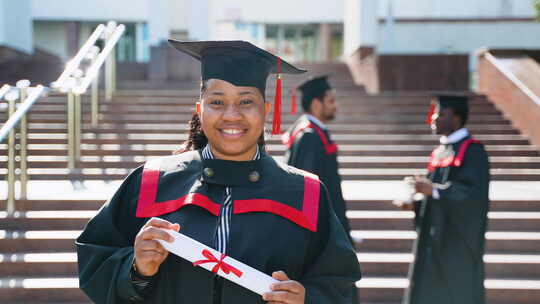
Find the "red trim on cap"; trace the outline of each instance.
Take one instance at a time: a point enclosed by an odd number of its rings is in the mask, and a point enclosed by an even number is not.
[[[234,214],[237,214],[253,212],[267,212],[272,213],[287,219],[298,225],[311,231],[317,232],[318,213],[320,192],[320,185],[318,177],[312,173],[305,172],[307,176],[304,176],[304,196],[302,206],[302,212],[296,209],[283,203],[268,199],[259,199],[237,200],[234,203]]]
[[[450,157],[439,159],[435,158],[438,148],[432,151],[429,162],[428,167],[428,171],[431,172],[437,168],[450,167],[448,166],[460,167],[463,163],[465,154],[471,144],[481,144],[481,142],[477,140],[471,138],[464,141],[460,147],[457,155]]]
[[[431,102],[428,112],[425,122],[427,125],[431,125],[433,121],[432,116],[435,114],[436,110],[436,106],[435,102]]]
[[[308,120],[308,121],[302,123],[298,125],[296,129],[291,133],[284,133],[282,136],[282,143],[289,148],[294,144],[295,139],[297,135],[305,129],[311,128],[317,133],[321,140],[323,144],[325,150],[325,154],[329,155],[337,153],[339,147],[334,143],[330,143],[323,131],[317,125],[313,123]]]
[[[136,213],[136,217],[143,218],[157,216],[175,211],[187,205],[195,205],[205,209],[215,216],[219,216],[220,205],[214,202],[204,195],[197,193],[189,193],[177,199],[161,202],[156,202],[160,172],[159,168],[160,163],[160,158],[146,162],[143,170],[139,196]]]

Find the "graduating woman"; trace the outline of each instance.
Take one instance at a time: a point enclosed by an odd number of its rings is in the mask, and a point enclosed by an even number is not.
[[[200,60],[202,64],[202,83],[201,97],[190,125],[190,134],[182,153],[149,161],[129,175],[114,195],[88,224],[77,241],[80,287],[95,303],[195,303],[200,304],[235,303],[350,303],[352,283],[360,279],[358,263],[350,242],[331,206],[325,186],[314,175],[277,162],[264,151],[264,124],[271,107],[265,101],[266,79],[270,73],[278,73],[278,92],[280,87],[280,73],[300,73],[304,72],[246,41],[181,42],[170,40],[175,48]],[[273,277],[278,281],[271,286],[271,291],[262,296],[166,251],[157,240],[174,241],[166,229],[177,231]],[[273,133],[279,133],[279,95],[274,114]]]

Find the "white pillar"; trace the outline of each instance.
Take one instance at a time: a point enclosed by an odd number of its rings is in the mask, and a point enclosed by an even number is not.
[[[345,0],[344,25],[344,50],[345,56],[349,56],[353,53],[360,47],[376,48],[377,42],[378,18],[377,0]]]
[[[33,54],[33,35],[31,1],[29,0],[18,0],[16,1],[0,0],[0,45],[12,48],[28,54]]]
[[[189,0],[187,7],[189,14],[187,14],[188,18],[188,22],[187,26],[188,30],[188,36],[190,40],[206,40],[210,39],[211,35],[211,11],[210,0]]]
[[[160,45],[164,41],[168,39],[170,35],[170,18],[168,17],[170,12],[169,7],[169,0],[147,0],[147,7],[149,11],[149,17],[148,21],[149,31],[149,42],[150,46],[155,46]]]

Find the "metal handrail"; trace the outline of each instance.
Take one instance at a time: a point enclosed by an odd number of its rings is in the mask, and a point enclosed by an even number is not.
[[[95,60],[91,67],[87,69],[85,78],[81,79],[80,84],[73,89],[74,93],[79,95],[85,93],[87,89],[98,74],[101,67],[109,56],[119,40],[122,36],[125,31],[125,25],[119,25],[114,31],[111,35],[107,41],[105,46],[102,51]]]
[[[102,36],[106,29],[105,25],[100,24],[94,31],[89,38],[81,48],[74,58],[66,64],[66,68],[59,77],[56,81],[50,85],[54,88],[62,88],[67,80],[73,73],[74,71],[78,69],[82,61],[90,50],[95,44]]]
[[[72,170],[76,170],[76,162],[80,158],[81,152],[80,144],[81,140],[82,120],[81,107],[82,109],[82,96],[86,91],[90,85],[92,85],[91,96],[91,120],[92,126],[96,127],[98,123],[99,111],[99,98],[98,94],[99,72],[104,63],[107,61],[105,75],[105,98],[110,101],[115,90],[115,66],[116,62],[115,57],[114,48],[125,31],[125,25],[117,25],[115,21],[110,21],[106,25],[100,24],[81,49],[77,54],[74,59],[69,62],[66,69],[58,79],[58,80],[51,85],[62,93],[67,93],[67,113],[68,135],[68,169]],[[86,71],[82,71],[81,64],[84,59],[91,61],[90,66]],[[95,45],[98,39],[104,39],[105,45],[101,53],[99,47]]]
[[[74,58],[67,63],[65,69],[57,80],[50,85],[53,89],[67,94],[68,150],[68,169],[74,170],[76,166],[76,161],[80,159],[81,153],[80,147],[82,126],[81,95],[85,93],[89,85],[92,84],[92,125],[96,126],[98,117],[98,86],[99,70],[106,60],[106,98],[110,100],[115,89],[115,69],[116,60],[113,50],[125,31],[125,26],[112,21],[106,25],[100,24],[81,48]],[[8,120],[0,129],[0,144],[7,136],[8,140],[7,184],[8,188],[7,209],[8,215],[12,215],[15,210],[15,187],[16,179],[20,180],[19,198],[26,198],[28,179],[27,153],[28,123],[26,115],[39,98],[48,92],[49,88],[41,85],[31,88],[29,80],[19,80],[15,87],[6,84],[0,88],[0,100],[4,99],[8,100]],[[86,74],[81,70],[81,63],[86,59],[91,61],[90,68],[87,69]],[[98,39],[105,39],[105,46],[101,54],[99,48],[95,45]],[[16,175],[16,157],[19,157],[20,172]],[[16,148],[16,138],[19,138],[19,148]]]
[[[11,90],[11,86],[6,84],[4,85],[0,88],[0,100],[3,99],[4,96]]]
[[[17,125],[30,109],[33,105],[43,94],[47,92],[46,86],[39,85],[34,88],[28,88],[29,94],[27,98],[21,103],[14,114],[10,116],[6,123],[0,129],[0,143],[6,138],[11,130],[17,126]],[[1,99],[1,93],[0,96]]]

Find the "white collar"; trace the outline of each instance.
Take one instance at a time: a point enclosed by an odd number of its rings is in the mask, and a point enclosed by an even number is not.
[[[447,136],[441,136],[439,140],[441,144],[453,144],[458,142],[462,140],[470,135],[469,131],[465,128],[461,128]]]
[[[214,159],[214,156],[212,152],[209,144],[208,144],[203,148],[202,153],[203,160],[204,159]],[[260,158],[260,152],[258,144],[257,145],[257,149],[255,154],[253,158],[253,160],[259,160]]]
[[[322,122],[312,115],[306,113],[305,115],[307,116],[308,120],[309,120],[314,123],[319,127],[326,131],[327,127],[323,122]]]

